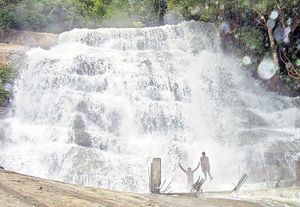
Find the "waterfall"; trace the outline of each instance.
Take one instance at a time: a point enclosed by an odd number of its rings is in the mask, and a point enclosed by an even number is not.
[[[300,99],[284,97],[268,92],[261,87],[259,82],[252,79],[245,70],[241,68],[240,61],[221,52],[217,28],[212,24],[197,22],[185,22],[178,25],[136,29],[125,29],[103,28],[94,30],[86,29],[76,29],[60,34],[58,44],[49,50],[36,48],[29,51],[24,65],[15,84],[14,91],[15,98],[11,116],[1,121],[1,146],[0,163],[9,169],[31,175],[73,183],[137,192],[148,192],[148,183],[149,165],[153,157],[162,157],[163,178],[173,181],[171,190],[180,191],[185,184],[185,176],[178,168],[178,160],[185,166],[196,167],[202,151],[206,151],[210,159],[214,180],[206,185],[212,188],[225,188],[237,179],[239,173],[248,172],[252,181],[263,181],[262,176],[266,179],[276,179],[276,174],[284,168],[289,176],[293,177],[293,160],[299,155],[300,143]],[[266,166],[273,170],[266,173]],[[199,170],[195,176],[202,175]]]

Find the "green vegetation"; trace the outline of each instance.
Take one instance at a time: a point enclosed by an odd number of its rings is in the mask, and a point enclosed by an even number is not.
[[[168,0],[168,6],[174,13],[183,15],[185,18],[203,21],[208,21],[220,24],[220,30],[223,40],[228,41],[228,44],[235,45],[235,49],[241,48],[240,53],[254,56],[257,63],[265,56],[266,52],[272,53],[274,60],[280,67],[279,77],[295,88],[300,92],[300,64],[296,63],[300,61],[300,0],[235,0],[231,1],[223,0]]]
[[[102,26],[134,26],[137,21],[144,23],[155,25],[158,22],[162,22],[163,16],[166,10],[166,3],[162,0],[50,0],[16,0],[12,1],[8,0],[0,0],[0,29],[17,29],[47,32],[53,32],[55,33],[65,31],[77,27],[81,28],[83,27],[94,28]]]
[[[235,38],[240,41],[240,45],[242,45],[247,51],[248,52],[259,55],[264,55],[264,54],[266,50],[264,44],[264,37],[262,33],[258,30],[256,28],[250,27],[243,27],[238,29],[234,32],[235,34]]]
[[[0,106],[9,103],[10,98],[12,97],[12,93],[11,90],[13,79],[15,75],[15,74],[11,68],[7,66],[0,66]]]

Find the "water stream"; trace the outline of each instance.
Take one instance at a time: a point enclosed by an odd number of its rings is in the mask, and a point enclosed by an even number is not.
[[[238,176],[244,172],[249,172],[249,182],[257,182],[277,179],[283,168],[288,179],[294,177],[293,164],[300,151],[300,99],[284,97],[268,92],[261,87],[259,82],[251,78],[245,70],[241,68],[240,61],[221,52],[217,28],[214,25],[200,22],[185,22],[178,25],[136,29],[76,29],[60,34],[58,45],[48,50],[38,48],[30,50],[27,58],[14,87],[15,99],[12,108],[13,114],[1,122],[1,140],[0,164],[9,169],[31,175],[85,185],[137,192],[148,192],[148,168],[153,157],[162,157],[163,177],[169,180],[173,179],[172,191],[181,191],[185,185],[185,175],[177,168],[179,159],[184,166],[196,167],[202,151],[206,151],[211,161],[213,180],[207,184],[207,188],[216,190],[232,188],[232,182],[236,182]],[[199,170],[195,176],[202,175]]]

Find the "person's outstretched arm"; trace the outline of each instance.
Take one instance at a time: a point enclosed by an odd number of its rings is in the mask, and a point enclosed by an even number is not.
[[[192,171],[193,173],[198,170],[198,169],[200,166],[200,162],[199,162],[197,167]]]
[[[182,166],[180,162],[179,161],[179,165],[180,169],[186,173],[187,172]]]

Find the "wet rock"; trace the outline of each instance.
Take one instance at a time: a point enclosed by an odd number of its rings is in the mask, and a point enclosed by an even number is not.
[[[272,19],[268,19],[267,24],[268,29],[273,29],[275,26],[276,22]]]
[[[149,87],[147,92],[150,99],[151,98],[153,100],[159,101],[162,100],[161,94],[160,94],[159,90],[155,87]]]
[[[274,20],[278,18],[279,14],[279,11],[277,10],[273,10],[270,15],[269,18]]]
[[[108,119],[106,124],[107,124],[108,130],[111,134],[112,133],[116,135],[119,135],[120,130],[121,126],[121,114],[117,111],[112,111],[107,114],[107,119]]]
[[[76,129],[79,130],[79,129],[83,130],[85,129],[85,125],[84,121],[80,115],[77,115],[74,120],[72,126],[72,128],[76,130]]]
[[[277,26],[275,30],[274,31],[274,37],[278,43],[284,43],[285,37],[286,39],[285,29],[283,27]]]
[[[88,57],[83,56],[79,56],[75,58],[74,65],[74,71],[79,75],[90,75],[88,76],[102,75],[111,68],[111,63],[109,59],[102,58]]]
[[[257,131],[241,131],[243,132],[239,133],[239,142],[238,140],[239,145],[243,146],[247,146],[255,144],[263,141],[267,135],[265,132]]]
[[[230,24],[227,22],[222,22],[219,27],[219,30],[222,35],[226,34],[230,32]]]
[[[239,115],[243,121],[242,122],[245,126],[250,128],[255,127],[264,127],[268,126],[268,123],[260,116],[249,110],[245,110],[247,109],[240,111]]]
[[[165,25],[166,24],[173,24],[171,25],[175,24],[178,24],[184,20],[184,18],[180,16],[177,16],[169,12],[169,13],[166,14],[164,18]]]
[[[78,104],[76,106],[76,110],[77,110],[84,113],[87,109],[87,103],[86,102],[82,100],[83,101],[78,102]]]
[[[275,130],[267,129],[256,129],[252,130],[245,130],[240,132],[238,136],[239,138],[239,142],[238,140],[239,145],[244,146],[248,145],[248,146],[259,143],[267,143],[271,138],[271,140],[275,138],[281,138],[283,137],[288,138],[293,136],[294,135],[283,132],[280,132]],[[272,150],[276,151],[275,149]]]
[[[88,133],[80,130],[75,130],[74,132],[74,136],[73,138],[75,143],[80,146],[86,147],[90,147],[92,146],[91,137]]]

